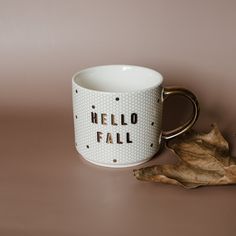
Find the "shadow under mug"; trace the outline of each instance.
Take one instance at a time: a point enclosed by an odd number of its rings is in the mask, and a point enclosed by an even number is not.
[[[137,165],[145,162],[149,160],[159,151],[162,139],[170,139],[185,132],[193,126],[197,119],[199,114],[199,105],[196,96],[191,92],[185,88],[173,87],[162,88],[163,77],[159,72],[145,67],[126,65],[105,65],[85,69],[75,74],[72,79],[72,90],[75,142],[77,151],[88,161],[98,165],[109,167],[127,167]],[[162,131],[163,102],[169,97],[175,95],[182,95],[191,101],[193,108],[193,113],[191,118],[183,125],[171,131]]]

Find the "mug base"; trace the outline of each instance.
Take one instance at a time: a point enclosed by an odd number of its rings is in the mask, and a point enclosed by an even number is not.
[[[138,162],[126,164],[118,164],[114,165],[102,163],[95,162],[88,159],[87,159],[81,155],[80,155],[83,159],[95,165],[103,167],[116,168],[124,168],[131,167],[135,166],[140,165],[152,159],[153,157],[153,156]]]

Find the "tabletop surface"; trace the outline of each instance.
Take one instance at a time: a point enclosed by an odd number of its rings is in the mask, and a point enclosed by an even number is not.
[[[217,236],[230,235],[236,230],[235,218],[236,206],[235,202],[236,186],[204,187],[192,190],[185,190],[180,187],[136,181],[132,173],[133,168],[121,169],[113,169],[98,167],[85,161],[75,150],[72,118],[70,113],[55,113],[51,115],[39,113],[29,114],[1,116],[1,136],[0,195],[0,235],[58,235],[118,235],[148,235],[152,234],[159,235],[213,235]],[[142,166],[171,161],[174,157],[168,150],[164,150],[160,155]]]
[[[209,131],[211,122],[216,122],[230,144],[232,155],[236,156],[236,111],[235,107],[236,95],[235,91],[236,81],[236,26],[236,1],[208,0],[200,1],[176,0],[121,0],[117,1],[105,0],[38,1],[26,0],[1,1],[0,2],[0,236],[170,236],[236,236],[236,186],[205,187],[189,190],[176,186],[141,182],[135,179],[132,172],[133,168],[121,169],[110,169],[95,166],[85,161],[77,152],[74,146],[74,136],[71,97],[71,76],[79,70],[98,65],[121,64],[145,66],[159,71],[164,77],[163,86],[176,86],[190,89],[198,98],[201,111],[194,128],[203,131]],[[163,129],[178,127],[191,113],[191,108],[176,98],[165,100],[164,111],[168,110],[163,119]],[[160,155],[142,166],[175,161],[175,156],[169,150],[164,150]]]

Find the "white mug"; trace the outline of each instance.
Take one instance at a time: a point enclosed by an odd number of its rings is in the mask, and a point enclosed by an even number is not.
[[[163,76],[158,72],[149,68],[127,65],[105,65],[85,69],[75,74],[72,79],[73,109],[75,137],[75,143],[77,151],[88,161],[98,165],[109,167],[127,167],[137,165],[145,162],[151,159],[160,150],[161,139],[169,139],[181,134],[193,126],[199,114],[199,107],[198,102],[194,94],[186,89],[174,87],[164,88],[162,86]],[[166,132],[162,131],[162,114],[163,102],[168,96],[176,94],[182,95],[188,98],[191,102],[193,106],[193,114],[190,120],[180,127],[174,130]]]

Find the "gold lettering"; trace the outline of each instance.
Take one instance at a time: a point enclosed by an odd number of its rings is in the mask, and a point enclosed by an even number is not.
[[[121,114],[121,125],[127,125],[127,123],[125,123],[125,119],[124,114]]]
[[[121,134],[117,133],[117,143],[119,144],[123,144],[123,143],[120,139],[120,135]]]
[[[126,133],[126,139],[127,143],[132,143],[132,141],[130,139],[130,134],[128,133]]]
[[[106,113],[102,113],[101,116],[101,122],[103,125],[107,125],[107,122],[106,124],[107,120],[107,114]]]
[[[115,122],[115,118],[114,114],[111,114],[111,124],[115,126],[118,124],[116,123]]]
[[[97,132],[97,142],[100,142],[102,138],[102,134],[104,133],[101,132]]]
[[[106,143],[109,143],[107,144],[111,143],[112,145],[113,142],[111,133],[107,133]]]
[[[91,112],[91,121],[92,123],[96,123],[97,124],[98,123],[97,118],[97,113],[93,112]]]
[[[137,122],[138,117],[136,113],[132,113],[131,116],[131,122],[132,124],[136,124]]]

